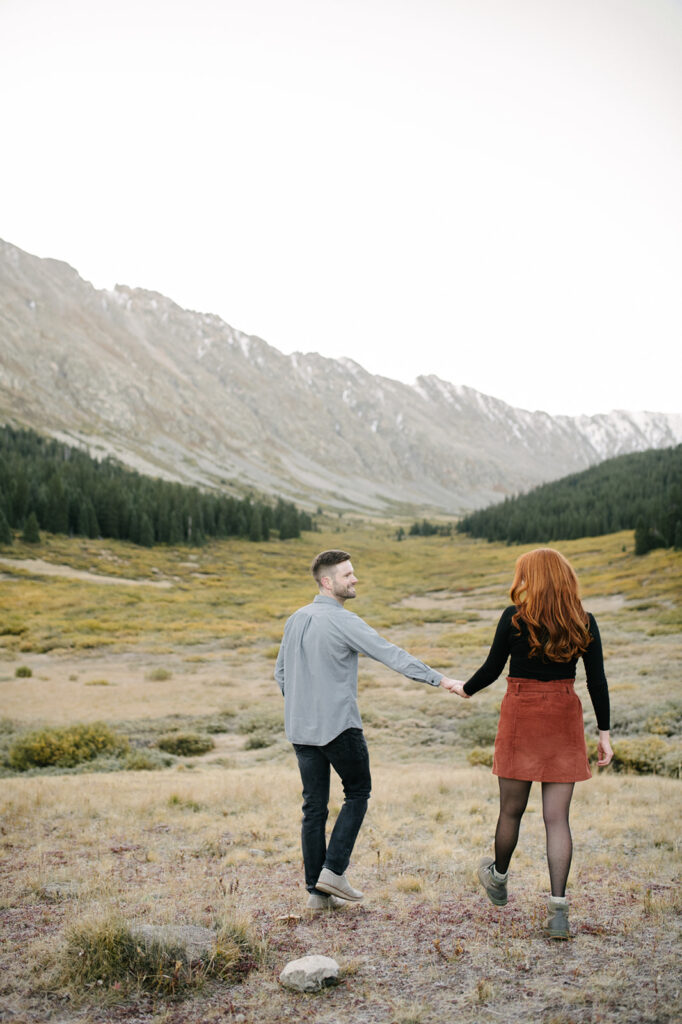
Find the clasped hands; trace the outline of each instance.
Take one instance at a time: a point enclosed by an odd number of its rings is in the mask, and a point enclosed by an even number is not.
[[[469,699],[469,695],[463,691],[464,682],[443,676],[440,681],[440,686],[447,690],[449,692],[456,694],[465,699]]]

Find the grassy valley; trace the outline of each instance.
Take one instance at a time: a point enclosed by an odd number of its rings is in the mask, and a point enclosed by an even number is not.
[[[492,909],[472,878],[477,857],[490,849],[496,814],[496,783],[487,765],[504,681],[467,702],[402,678],[363,658],[360,703],[373,762],[374,792],[350,876],[367,894],[364,904],[313,920],[305,915],[299,845],[300,782],[291,749],[282,734],[282,701],[271,674],[285,618],[315,593],[307,568],[316,550],[337,545],[350,550],[360,583],[353,608],[384,634],[450,675],[465,679],[482,662],[506,596],[518,548],[455,535],[396,539],[396,525],[339,518],[323,523],[320,532],[281,543],[209,540],[206,546],[141,548],[124,542],[48,535],[40,546],[17,543],[0,551],[0,665],[2,781],[0,911],[4,920],[0,991],[3,1018],[18,1021],[300,1021],[426,1024],[456,1017],[466,1023],[539,1020],[560,1024],[607,1021],[673,1021],[680,1013],[675,951],[679,939],[680,693],[682,553],[661,548],[635,557],[632,531],[560,543],[580,574],[585,604],[598,618],[605,645],[618,765],[577,788],[573,814],[575,857],[571,877],[573,940],[556,948],[540,932],[546,884],[539,793],[533,791],[504,910]],[[206,976],[180,995],[99,978],[85,980],[72,970],[84,930],[123,919],[205,926],[238,922],[259,952],[244,980]],[[69,767],[13,767],[9,753],[29,734],[99,723],[121,739],[121,748]],[[310,997],[285,992],[276,981],[284,963],[310,951],[336,957],[343,984]],[[204,754],[192,755],[159,747],[161,738],[188,735],[206,739]],[[589,737],[596,731],[583,679],[578,675]],[[332,814],[343,797],[333,789]]]

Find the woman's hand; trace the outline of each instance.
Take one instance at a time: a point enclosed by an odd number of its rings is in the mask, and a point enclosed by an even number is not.
[[[597,749],[598,760],[597,762],[598,766],[607,766],[611,761],[613,757],[613,750],[610,741],[610,734],[609,730],[599,730],[598,751]]]
[[[465,699],[469,699],[469,695],[463,691],[464,682],[459,680],[451,680],[450,691]]]

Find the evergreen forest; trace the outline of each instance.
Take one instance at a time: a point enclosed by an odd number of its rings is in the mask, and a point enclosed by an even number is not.
[[[40,530],[77,536],[123,539],[145,547],[160,543],[201,545],[207,538],[245,537],[255,541],[267,540],[274,530],[280,539],[299,537],[302,530],[313,530],[312,518],[289,502],[279,499],[273,504],[247,497],[241,499],[147,476],[126,468],[111,457],[98,461],[85,452],[30,430],[0,427],[0,543],[12,544],[13,531],[22,531],[24,541],[39,541]]]
[[[586,470],[537,487],[530,491],[467,515],[457,523],[456,531],[489,540],[511,543],[540,543],[607,534],[629,529],[635,529],[635,552],[641,555],[656,547],[682,548],[682,444],[674,447],[629,454],[609,459]]]

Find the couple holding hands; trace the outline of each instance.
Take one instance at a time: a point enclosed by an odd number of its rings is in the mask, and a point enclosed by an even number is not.
[[[311,603],[299,609],[287,621],[275,668],[275,678],[284,696],[285,733],[294,746],[303,785],[302,850],[309,909],[322,910],[361,900],[363,895],[344,876],[366,811],[371,789],[369,758],[357,701],[358,656],[361,652],[413,680],[441,687],[467,700],[496,680],[510,659],[507,689],[501,705],[492,770],[499,780],[500,808],[494,839],[494,857],[481,858],[477,877],[494,906],[506,905],[508,870],[533,781],[541,782],[550,885],[546,934],[555,939],[569,938],[566,886],[572,855],[569,809],[575,782],[590,779],[581,703],[574,689],[577,660],[582,657],[598,729],[598,766],[607,766],[612,758],[609,729],[609,698],[599,631],[594,617],[582,608],[576,575],[568,561],[556,550],[542,547],[519,557],[510,591],[511,605],[502,612],[487,659],[466,683],[446,677],[387,640],[344,605],[356,596],[356,580],[349,552],[328,549],[316,556],[310,569],[320,591]],[[340,776],[345,799],[327,843],[326,833],[331,767]]]

